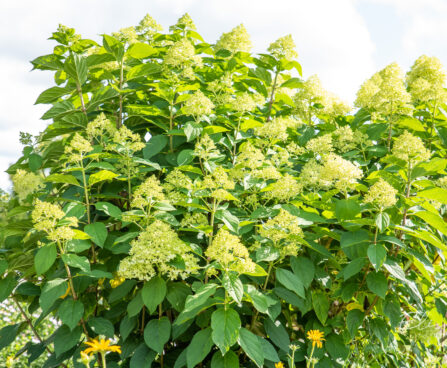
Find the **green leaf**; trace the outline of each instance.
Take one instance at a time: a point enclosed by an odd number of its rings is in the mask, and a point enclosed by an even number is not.
[[[225,273],[222,279],[222,284],[227,292],[238,305],[240,305],[242,300],[243,294],[243,285],[241,281],[236,273]]]
[[[381,212],[377,214],[375,218],[375,223],[380,233],[384,232],[388,227],[390,224],[390,218],[388,214],[384,212]]]
[[[346,320],[347,326],[352,338],[354,338],[357,334],[359,327],[362,325],[364,317],[364,313],[358,309],[352,309],[354,310],[349,311],[347,315]]]
[[[387,278],[386,277],[383,273],[379,272],[370,272],[367,276],[366,280],[368,288],[374,293],[383,299],[385,298],[388,288]]]
[[[167,292],[166,297],[169,302],[176,311],[181,312],[184,308],[186,299],[191,293],[191,289],[186,284],[179,282],[170,282],[167,286]]]
[[[168,318],[164,316],[159,319],[153,319],[149,321],[144,330],[144,338],[145,342],[149,347],[155,351],[160,354],[163,352],[164,346],[169,340],[171,332],[171,324]]]
[[[177,164],[180,166],[186,165],[192,162],[194,158],[194,151],[190,149],[185,149],[180,152],[177,157]]]
[[[35,103],[36,104],[45,104],[52,103],[57,100],[57,99],[70,93],[74,91],[73,90],[72,88],[63,87],[65,88],[55,86],[48,89],[42,92],[37,99]]]
[[[330,304],[329,306],[329,301],[326,294],[320,291],[313,291],[312,294],[312,304],[315,312],[318,318],[323,325],[325,325],[328,315]]]
[[[368,250],[368,257],[377,272],[381,267],[384,262],[385,262],[387,254],[387,250],[385,246],[382,244],[375,244],[373,243],[369,245]]]
[[[88,184],[91,186],[99,182],[107,180],[110,180],[118,176],[119,175],[108,170],[102,170],[100,171],[95,173],[91,175],[90,176],[88,180]]]
[[[0,351],[4,348],[11,344],[16,338],[20,328],[22,324],[18,322],[18,324],[11,325],[7,325],[7,326],[0,329]]]
[[[54,118],[59,118],[69,113],[76,111],[75,107],[71,101],[64,100],[64,101],[57,102],[46,112],[44,114],[41,118],[42,120],[46,120]]]
[[[72,77],[75,81],[77,83],[81,86],[86,82],[88,73],[87,60],[86,58],[77,54],[71,54],[66,60],[64,66],[66,73]]]
[[[94,92],[92,97],[88,103],[86,107],[87,111],[90,112],[105,102],[119,96],[119,93],[114,89],[110,86],[106,86]]]
[[[280,253],[278,249],[278,248],[271,246],[260,246],[256,251],[256,261],[259,262],[272,262],[276,260],[280,257]]]
[[[43,161],[42,157],[40,155],[33,153],[29,155],[28,160],[28,165],[31,171],[35,171],[34,172],[41,168]]]
[[[303,86],[303,82],[298,78],[289,78],[288,80],[281,84],[280,88],[290,88],[294,89],[296,88],[300,88]]]
[[[51,243],[46,245],[39,248],[34,258],[34,264],[37,275],[41,275],[45,273],[54,263],[57,257],[57,251],[55,243]]]
[[[388,345],[387,344],[387,341],[389,336],[388,327],[384,321],[379,318],[375,318],[370,320],[370,325],[371,329],[376,337],[381,341],[384,346]]]
[[[198,363],[202,362],[209,353],[214,344],[211,336],[212,332],[210,327],[199,331],[195,334],[187,348],[186,359],[187,357],[187,367],[191,368],[195,367]]]
[[[393,295],[387,295],[383,307],[383,311],[386,317],[388,317],[390,321],[392,328],[396,328],[401,322],[402,320],[402,316],[401,307],[398,299]]]
[[[290,340],[289,335],[284,327],[279,320],[274,322],[267,318],[264,321],[264,327],[268,338],[277,346],[285,352],[289,352]]]
[[[96,209],[102,211],[113,218],[120,219],[121,217],[122,212],[120,208],[110,203],[106,202],[96,202],[95,205]]]
[[[260,342],[262,346],[263,351],[265,360],[268,360],[273,362],[277,362],[281,361],[273,345],[266,339],[260,336],[256,336]]]
[[[238,313],[233,309],[228,307],[226,308],[220,308],[213,312],[211,316],[211,320],[212,336],[213,341],[224,355],[228,350],[229,352],[230,347],[235,344],[239,336],[239,331],[241,327],[241,322]]]
[[[79,256],[75,254],[63,254],[62,257],[63,262],[68,265],[72,267],[78,268],[83,271],[86,272],[90,272],[90,264],[88,259],[84,256]]]
[[[136,294],[136,296],[128,303],[127,308],[127,312],[130,318],[131,317],[136,316],[141,310],[143,308],[144,304],[141,294],[142,294],[141,291]]]
[[[251,285],[247,285],[246,290],[247,288],[247,293],[251,300],[251,301],[256,309],[257,310],[262,313],[268,314],[269,307],[270,307],[278,302],[274,299],[264,294],[253,286]]]
[[[147,76],[158,73],[162,70],[159,64],[153,63],[145,63],[147,64],[142,64],[132,67],[128,72],[126,76],[128,81],[129,80],[144,76]]]
[[[88,326],[92,329],[95,334],[99,335],[103,335],[110,338],[113,338],[115,332],[114,327],[114,325],[108,319],[100,317],[96,317],[91,319],[88,321]]]
[[[365,258],[357,258],[348,263],[348,265],[342,270],[343,276],[345,281],[352,277],[360,272],[362,268],[366,265],[367,261]]]
[[[207,126],[203,128],[203,133],[208,135],[220,133],[229,131],[229,129],[225,127],[219,126]]]
[[[86,225],[84,228],[84,232],[88,234],[93,242],[97,245],[102,248],[103,247],[108,234],[106,226],[103,223],[99,222],[94,222],[96,223]]]
[[[347,347],[344,341],[340,335],[330,334],[327,339],[325,343],[325,347],[329,354],[337,363],[342,364],[348,358],[350,351],[349,347]]]
[[[190,142],[194,140],[201,135],[202,129],[203,129],[201,125],[197,123],[191,121],[186,123],[183,129],[184,133],[187,138],[187,142]]]
[[[341,221],[354,219],[361,211],[361,208],[357,200],[353,199],[344,199],[336,202],[335,211],[335,212],[337,219]]]
[[[73,185],[80,186],[79,182],[78,181],[73,175],[63,174],[52,174],[45,178],[46,183],[47,182],[72,184]]]
[[[414,213],[414,215],[420,218],[426,222],[428,224],[437,230],[439,230],[442,234],[447,236],[447,226],[443,218],[438,214],[432,213],[434,212],[425,211],[422,211]]]
[[[145,43],[139,42],[138,42],[131,45],[126,52],[126,55],[136,59],[143,59],[155,54],[158,52],[157,49]]]
[[[130,361],[130,363],[129,367],[132,368],[136,368],[151,367],[151,365],[155,358],[157,354],[156,352],[148,348],[145,343],[143,343],[138,346],[133,355]]]
[[[142,291],[142,298],[144,303],[148,308],[151,314],[155,311],[157,307],[164,299],[166,295],[167,289],[165,281],[159,276],[154,277],[144,284]]]
[[[276,271],[276,279],[283,285],[288,289],[295,292],[300,297],[304,298],[306,297],[303,283],[302,283],[300,278],[289,270],[278,268]]]
[[[222,355],[218,350],[213,356],[211,362],[211,368],[239,368],[239,360],[237,355],[231,350],[226,353],[226,354],[222,356]]]
[[[12,292],[16,286],[17,282],[14,276],[15,275],[10,274],[4,278],[3,277],[0,281],[0,303],[2,302],[9,297]]]
[[[241,328],[239,332],[239,337],[238,341],[240,346],[247,355],[258,367],[262,368],[264,363],[264,354],[262,345],[257,336],[245,328]]]
[[[7,270],[8,266],[8,262],[4,259],[0,259],[0,275],[1,275]]]
[[[68,288],[68,283],[63,279],[54,279],[48,281],[44,286],[41,294],[39,299],[39,303],[44,313],[53,305],[56,300],[65,294]]]
[[[79,326],[72,330],[66,325],[62,325],[56,332],[54,336],[54,349],[57,357],[63,353],[69,350],[76,345],[79,341],[81,337],[81,329]]]
[[[431,189],[424,190],[417,193],[417,196],[429,199],[434,200],[443,204],[447,204],[447,189],[439,188],[429,188]]]
[[[158,135],[151,137],[151,138],[146,144],[145,148],[143,148],[143,156],[145,159],[149,159],[157,154],[162,151],[165,146],[167,145],[168,141],[168,137],[167,137],[163,135]]]
[[[82,302],[78,300],[66,299],[60,306],[58,310],[58,315],[62,322],[68,326],[72,331],[76,327],[78,323],[81,319],[84,313],[84,306]]]
[[[115,57],[116,61],[120,62],[123,60],[124,52],[124,47],[122,43],[114,37],[107,35],[103,34],[103,44],[105,49]]]
[[[308,258],[303,257],[291,257],[291,266],[294,274],[298,276],[305,288],[309,287],[314,277],[315,273],[315,267],[312,261]]]

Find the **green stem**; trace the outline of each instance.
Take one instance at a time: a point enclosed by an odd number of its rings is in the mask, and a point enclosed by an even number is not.
[[[119,100],[119,114],[117,124],[117,129],[118,129],[122,126],[123,116],[122,117],[123,111],[123,98],[121,90],[123,85],[124,78],[123,77],[123,60],[121,60],[120,67],[120,76],[119,87],[120,91]]]
[[[89,198],[87,180],[86,182],[85,168],[84,168],[82,156],[80,162],[82,174],[83,182],[83,186],[85,198],[86,205],[87,217],[88,224],[90,224],[91,220],[90,213],[90,205]]]
[[[211,228],[211,232],[209,235],[208,243],[208,247],[211,246],[214,234],[214,226],[215,214],[216,200],[214,197],[213,202],[213,204],[211,213],[210,224]],[[208,274],[206,274],[205,279],[205,285],[208,281]],[[208,257],[206,263],[208,265],[210,261],[210,260]]]
[[[270,121],[271,119],[271,112],[274,99],[274,95],[276,87],[278,75],[279,75],[279,69],[278,67],[275,73],[274,81],[272,87],[272,89],[268,106],[267,121]]]
[[[169,112],[170,110],[169,125],[171,131],[173,128],[173,117],[174,119],[173,110],[173,101],[170,105]],[[171,153],[174,152],[173,147],[173,138],[172,134],[169,134],[169,139],[170,151]]]
[[[80,99],[81,105],[81,109],[85,116],[87,116],[85,105],[84,101],[81,87],[79,83],[76,83],[76,86],[78,94]]]
[[[311,367],[310,364],[313,357],[313,355],[315,347],[315,342],[314,344],[313,342],[312,347],[311,353],[306,365],[306,368],[310,368]],[[312,368],[314,368],[315,364],[314,362],[312,365]]]
[[[105,368],[106,368],[106,357],[105,359],[106,354],[105,351],[104,353],[100,353],[102,360],[102,367]]]
[[[234,139],[233,154],[233,159],[232,161],[233,165],[234,165],[236,161],[237,143],[236,143],[240,128],[240,124],[242,116],[240,116],[238,122],[237,128],[234,135]]]

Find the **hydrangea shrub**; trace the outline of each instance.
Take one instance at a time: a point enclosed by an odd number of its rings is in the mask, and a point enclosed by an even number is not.
[[[44,91],[35,102],[51,105],[42,118],[50,123],[38,137],[22,134],[23,156],[9,168],[15,191],[7,204],[0,257],[0,301],[10,298],[23,305],[22,320],[0,330],[0,350],[12,343],[19,332],[55,318],[60,322],[54,333],[28,342],[20,352],[31,362],[45,355],[44,367],[228,367],[439,367],[445,354],[447,295],[445,282],[447,179],[447,133],[445,71],[436,58],[421,56],[405,77],[398,64],[391,64],[362,84],[353,108],[323,88],[316,75],[304,81],[291,35],[276,40],[264,54],[251,54],[251,39],[242,24],[222,35],[214,45],[204,41],[187,14],[166,32],[148,15],[139,24],[102,37],[102,43],[80,37],[73,29],[62,26],[50,37],[57,43],[52,53],[31,61],[35,69],[53,72],[56,85]]]

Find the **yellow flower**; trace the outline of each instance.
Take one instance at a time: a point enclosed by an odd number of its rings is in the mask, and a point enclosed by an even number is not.
[[[110,286],[113,288],[115,288],[122,284],[126,279],[123,277],[119,276],[115,276],[111,281],[110,279]]]
[[[120,346],[116,345],[110,345],[110,340],[100,339],[100,340],[96,338],[91,341],[87,342],[85,342],[85,344],[91,346],[83,351],[85,354],[89,354],[91,355],[96,353],[100,353],[102,354],[108,352],[116,352],[120,354],[121,354],[121,350]]]
[[[325,341],[324,337],[324,333],[318,330],[311,330],[307,332],[307,338],[312,341],[312,345],[314,348],[315,344],[318,348],[322,348],[322,342]]]
[[[17,194],[20,202],[24,201],[28,195],[33,193],[45,187],[42,177],[36,174],[20,169],[19,168],[12,177],[13,184],[14,186],[14,190]]]
[[[275,363],[275,368],[284,368],[284,364],[281,362],[277,362],[279,363]]]

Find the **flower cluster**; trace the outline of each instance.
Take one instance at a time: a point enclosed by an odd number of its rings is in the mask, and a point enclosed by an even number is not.
[[[392,153],[395,157],[400,159],[406,161],[410,167],[411,167],[420,162],[428,160],[431,156],[430,151],[426,149],[421,139],[413,135],[406,130],[403,134],[398,137],[395,141],[392,149]]]
[[[297,217],[292,215],[288,211],[281,209],[279,214],[262,225],[259,231],[260,235],[271,240],[275,247],[279,248],[281,257],[290,256],[297,256],[300,247],[297,241],[296,237],[303,237],[303,232],[299,225],[299,221]]]
[[[438,58],[423,55],[417,59],[407,74],[406,82],[411,95],[415,102],[424,102],[435,101],[438,103],[444,103],[447,99],[447,94],[444,88],[444,86],[446,79],[446,71]]]
[[[87,137],[91,142],[94,138],[102,142],[105,135],[112,137],[116,132],[116,128],[114,124],[106,117],[104,113],[100,113],[93,121],[89,122],[86,128]]]
[[[219,39],[216,43],[215,47],[216,51],[223,49],[230,51],[231,53],[235,53],[240,51],[245,52],[250,52],[252,45],[250,37],[247,31],[244,26],[240,24],[227,33],[223,33]]]
[[[333,117],[344,114],[350,111],[350,106],[335,95],[335,94],[327,92],[322,86],[320,79],[316,75],[312,75],[307,80],[303,82],[300,88],[293,98],[295,103],[295,112],[299,118],[311,124],[314,115],[321,113]]]
[[[205,214],[204,213],[196,212],[187,212],[184,216],[181,222],[181,227],[185,228],[189,227],[202,226],[207,226],[208,224],[208,220]]]
[[[333,153],[323,156],[323,164],[320,175],[320,183],[324,187],[328,187],[333,186],[340,191],[345,193],[349,190],[352,190],[355,186],[358,180],[362,178],[363,174],[362,170],[351,162],[346,160],[339,156]]]
[[[290,34],[285,36],[278,39],[269,45],[268,50],[276,59],[281,60],[283,59],[290,60],[294,59],[298,57],[298,53],[296,51],[296,46],[291,35]]]
[[[192,115],[196,120],[200,120],[202,116],[206,115],[210,115],[213,111],[214,107],[215,107],[212,101],[207,97],[199,89],[188,99],[183,107],[183,112],[187,115]]]
[[[34,208],[31,215],[35,230],[46,232],[50,240],[55,241],[67,241],[72,239],[76,236],[72,228],[78,226],[78,219],[75,217],[70,217],[65,219],[66,224],[58,227],[58,222],[65,216],[64,212],[58,205],[36,199],[34,202]]]
[[[186,13],[181,17],[179,18],[176,24],[173,28],[180,28],[185,30],[187,29],[192,30],[196,30],[196,27],[192,19],[188,13]]]
[[[194,151],[194,155],[202,160],[208,160],[212,158],[215,158],[220,154],[214,142],[209,136],[210,135],[205,134],[197,141],[195,147]]]
[[[205,255],[211,259],[217,261],[224,270],[231,270],[240,273],[252,273],[255,269],[255,263],[250,259],[248,249],[243,245],[238,237],[232,234],[227,230],[221,228],[213,239],[211,244],[206,250]]]
[[[193,44],[186,38],[182,38],[182,39],[174,43],[168,50],[164,59],[165,66],[168,66],[182,69],[182,75],[187,78],[192,78],[193,76],[192,66],[202,66],[202,58],[198,55],[195,54],[195,49]]]
[[[381,211],[387,208],[394,206],[397,201],[396,196],[397,190],[384,180],[381,178],[370,187],[368,192],[364,198],[364,203],[371,203]]]
[[[153,175],[145,180],[137,189],[134,193],[132,201],[131,206],[145,211],[159,201],[165,201],[165,196],[163,192],[163,188],[161,185],[159,180]]]
[[[286,202],[300,194],[302,191],[302,184],[299,182],[292,176],[286,173],[282,178],[278,179],[275,183],[273,183],[265,189],[265,195],[267,199],[272,199],[278,202]]]
[[[411,101],[411,96],[405,89],[403,74],[400,68],[396,63],[392,63],[380,71],[373,75],[370,79],[363,83],[357,94],[355,106],[371,110],[373,114],[373,118],[390,117],[395,114],[410,114],[412,110]]]
[[[302,124],[300,120],[295,119],[289,116],[282,117],[276,117],[270,121],[265,122],[262,126],[255,129],[256,133],[261,137],[268,139],[270,141],[277,140],[281,141],[285,141],[288,139],[289,135],[287,131],[289,129],[296,129]]]
[[[233,110],[237,112],[243,113],[250,112],[254,111],[258,105],[264,104],[264,99],[258,94],[251,94],[247,92],[242,93],[238,94],[230,102]]]
[[[87,153],[91,151],[93,148],[89,141],[87,140],[78,133],[75,133],[69,144],[65,148],[65,153],[67,156],[68,161],[73,163],[82,161]]]
[[[119,40],[120,42],[129,44],[130,45],[134,43],[138,42],[138,35],[136,31],[135,27],[131,26],[133,27],[128,27],[120,29],[118,32],[114,32],[113,31],[112,36]]]
[[[334,150],[332,142],[332,137],[330,134],[326,134],[312,139],[307,142],[306,147],[307,150],[312,152],[316,155],[322,155],[327,154],[333,151]]]
[[[322,160],[322,164],[320,164],[315,160],[309,160],[303,167],[300,174],[300,182],[305,186],[314,189],[322,188],[323,189],[327,189],[334,187],[344,193],[354,188],[357,182],[363,175],[362,170],[349,161],[346,160],[334,153],[323,155]]]
[[[144,230],[136,240],[132,241],[129,256],[123,259],[120,264],[118,272],[119,276],[129,279],[135,278],[141,280],[149,280],[157,274],[161,274],[173,280],[180,277],[184,279],[192,273],[196,273],[198,266],[197,260],[191,252],[190,247],[182,241],[174,230],[167,224],[159,220],[156,220]],[[175,266],[174,260],[179,258],[183,259],[184,267],[179,268]]]
[[[159,23],[155,21],[155,19],[148,14],[139,22],[139,25],[135,27],[136,32],[142,36],[146,39],[150,40],[156,33],[163,30],[163,28]]]
[[[20,201],[24,201],[29,195],[39,190],[44,188],[43,178],[39,175],[20,169],[19,168],[12,177],[14,191],[17,195]]]
[[[126,153],[135,152],[139,151],[145,147],[145,143],[143,143],[139,134],[133,132],[125,126],[121,126],[119,130],[116,131],[113,137],[113,142],[118,145],[117,151],[120,152],[122,147]]]

